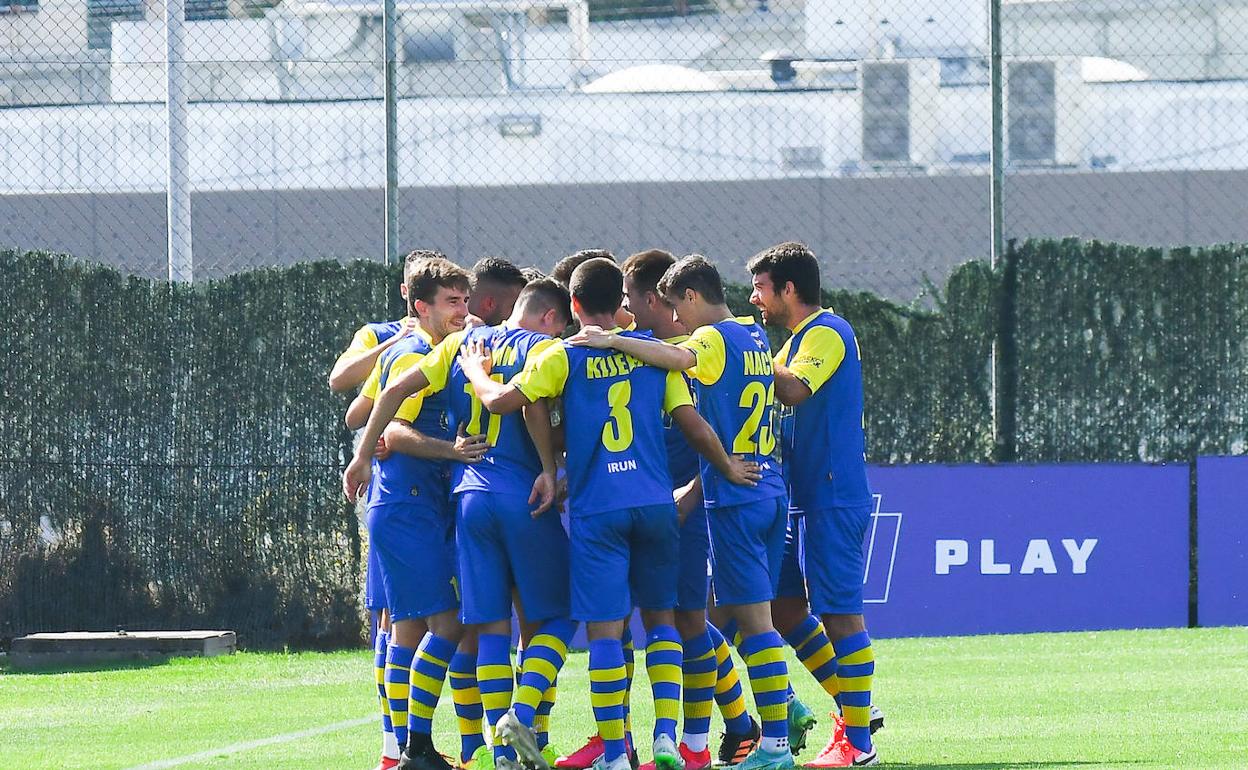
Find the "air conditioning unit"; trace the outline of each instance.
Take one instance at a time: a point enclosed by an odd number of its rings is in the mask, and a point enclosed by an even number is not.
[[[935,60],[913,59],[909,60],[862,61],[859,70],[859,90],[861,98],[861,159],[865,165],[875,168],[928,165],[934,157],[937,125],[936,101],[939,84],[939,63]]]
[[[1006,159],[1010,166],[1075,166],[1081,163],[1085,92],[1078,58],[1013,60],[1005,63],[1005,99]]]

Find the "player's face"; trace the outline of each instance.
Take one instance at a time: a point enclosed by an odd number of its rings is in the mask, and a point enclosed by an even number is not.
[[[439,287],[432,302],[424,303],[427,314],[425,318],[432,333],[439,339],[464,328],[468,310],[468,292],[458,288]]]
[[[757,274],[752,277],[752,291],[749,301],[760,309],[764,322],[769,325],[782,326],[787,325],[789,313],[782,299],[776,292],[770,274],[765,272]]]
[[[625,294],[622,307],[634,316],[638,330],[652,330],[656,327],[655,309],[651,304],[657,304],[661,312],[671,313],[670,309],[660,303],[651,303],[648,293],[640,290],[630,277],[626,276],[624,280]]]
[[[687,291],[680,295],[669,295],[668,300],[671,305],[675,319],[688,330],[694,330],[700,326],[697,304],[691,291]]]

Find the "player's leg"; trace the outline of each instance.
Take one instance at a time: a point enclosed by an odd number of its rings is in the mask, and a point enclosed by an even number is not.
[[[603,770],[626,770],[630,767],[624,727],[624,695],[627,685],[622,637],[626,618],[631,614],[632,598],[629,589],[629,534],[631,526],[631,512],[623,510],[599,513],[589,516],[573,516],[570,521],[571,583],[572,614],[575,619],[587,623],[591,703],[603,749]]]
[[[682,644],[682,733],[679,752],[687,770],[702,770],[710,767],[709,735],[718,667],[706,620],[706,606],[709,594],[709,538],[705,508],[697,506],[680,525],[677,575],[675,625]]]
[[[485,721],[493,728],[512,705],[514,678],[511,657],[511,579],[504,538],[491,495],[481,492],[468,492],[457,496],[456,544],[463,620],[477,630],[477,644],[475,680]],[[477,749],[474,753],[474,770],[480,770],[503,758],[515,760],[515,753],[495,738],[493,749]]]
[[[725,731],[722,737],[718,757],[721,764],[734,765],[741,763],[756,747],[761,737],[760,725],[748,712],[741,684],[728,642],[715,623],[707,623],[707,632],[713,646],[717,668],[714,696],[725,724]],[[724,617],[720,617],[719,623],[730,622]]]
[[[549,765],[556,766],[561,758],[560,753],[550,745],[549,736],[551,713],[557,700],[557,678],[543,694],[539,704],[533,726],[539,746]],[[523,601],[517,588],[513,587],[513,603],[519,623],[520,633],[520,644],[517,654],[518,665],[522,667],[525,650],[539,631],[542,622],[529,620],[525,611]],[[566,532],[560,523],[559,528],[566,544]],[[557,521],[557,516],[552,513],[551,518]],[[517,686],[520,673],[518,668],[517,673]],[[567,576],[565,571],[564,579],[565,585]]]
[[[543,696],[552,686],[567,657],[568,647],[575,627],[570,618],[568,538],[558,519],[552,515],[533,519],[525,499],[494,496],[505,536],[507,562],[529,619],[538,625],[532,638],[526,646],[518,685],[511,709],[497,725],[498,737],[514,746],[522,759],[534,766],[547,762],[538,741],[534,727]]]
[[[678,519],[674,503],[633,509],[633,524],[630,548],[630,587],[646,630],[646,666],[654,702],[655,722],[652,735],[654,763],[659,770],[678,770],[684,766],[676,741],[682,701],[682,643],[675,625],[674,613],[678,592],[672,577],[678,573],[680,560]]]
[[[865,570],[864,535],[870,520],[871,506],[853,508],[834,508],[809,514],[806,526],[811,551],[832,556],[807,565],[812,608],[821,616],[836,653],[837,672],[846,741],[852,747],[851,760],[854,765],[872,764],[878,761],[871,735],[871,693],[874,670],[874,655],[863,617],[863,597],[862,576]]]
[[[477,676],[478,632],[475,626],[465,626],[462,637],[448,669],[448,676],[461,744],[459,757],[461,765],[466,765],[485,745],[483,726],[484,711]]]
[[[762,736],[758,748],[741,765],[748,770],[791,768],[794,762],[788,744],[787,693],[789,683],[782,639],[771,623],[771,605],[778,584],[787,520],[787,505],[782,497],[757,503],[714,509],[710,515],[717,603],[728,607],[742,637],[738,648],[746,662],[749,680],[760,718]]]

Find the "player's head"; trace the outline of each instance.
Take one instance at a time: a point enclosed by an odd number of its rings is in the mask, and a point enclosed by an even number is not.
[[[570,282],[573,272],[582,264],[591,259],[605,259],[611,261],[615,260],[613,254],[606,249],[593,248],[580,250],[559,260],[555,265],[549,277],[570,289]]]
[[[806,245],[795,242],[785,242],[769,248],[752,257],[746,265],[752,276],[752,288],[750,302],[760,309],[765,323],[790,328],[801,322],[811,312],[809,308],[820,306],[820,277],[818,261],[813,253]]]
[[[635,317],[638,330],[653,330],[672,326],[673,308],[658,290],[658,283],[668,269],[676,262],[676,258],[669,252],[659,249],[651,249],[631,255],[621,267],[624,276],[625,306]]]
[[[528,266],[521,269],[521,271],[525,278],[526,282],[531,282],[543,279],[547,277],[543,271],[534,266]]]
[[[611,260],[603,258],[594,258],[581,263],[573,272],[569,281],[569,288],[573,313],[581,324],[600,322],[603,316],[614,316],[620,308],[623,297],[623,276],[618,266]]]
[[[496,325],[510,316],[517,298],[527,281],[522,271],[504,258],[489,256],[481,259],[473,267],[471,273],[471,288],[468,306],[470,313],[483,321],[486,325]]]
[[[552,279],[542,278],[528,283],[520,293],[511,317],[517,327],[555,337],[562,333],[572,320],[569,291]]]
[[[409,311],[418,318],[422,326],[437,342],[452,332],[463,329],[468,311],[467,304],[470,287],[470,277],[467,271],[438,254],[432,257],[422,257],[408,263],[406,283]]]
[[[677,317],[687,329],[692,330],[715,321],[722,316],[722,308],[726,304],[722,281],[717,268],[703,255],[692,254],[683,257],[670,266],[659,281],[658,290],[673,307]]]
[[[407,282],[412,270],[413,265],[420,260],[424,259],[439,258],[446,259],[445,255],[435,250],[425,249],[416,249],[406,255],[404,261],[403,279],[400,285],[400,292],[406,304],[408,297],[408,289]]]

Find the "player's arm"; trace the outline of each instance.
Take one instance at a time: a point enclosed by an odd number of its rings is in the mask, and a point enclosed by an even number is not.
[[[701,480],[700,475],[696,475],[689,483],[673,492],[677,510],[679,523],[683,525],[686,519],[703,501]]]
[[[795,406],[810,398],[837,370],[847,354],[843,338],[832,328],[820,326],[808,330],[803,336],[798,349],[792,357],[790,364],[786,367],[779,362],[787,358],[784,348],[773,363],[776,399],[786,406]]]
[[[537,506],[531,513],[535,517],[549,509],[554,502],[557,490],[557,457],[549,403],[547,399],[539,399],[523,408],[523,418],[528,432],[533,441],[541,462],[542,470],[534,483],[528,502]]]
[[[374,405],[373,399],[366,397],[361,393],[356,396],[348,407],[345,417],[345,423],[348,429],[352,431],[358,430],[366,425]]]
[[[416,319],[412,317],[405,320],[397,333],[381,344],[376,343],[376,334],[367,327],[361,328],[356,334],[350,346],[339,357],[332,368],[328,378],[330,389],[336,392],[345,392],[364,383],[373,369],[381,353],[388,349],[409,333],[414,327]]]
[[[505,384],[494,381],[489,377],[491,362],[489,355],[479,342],[462,348],[459,357],[461,369],[472,384],[477,397],[488,411],[495,414],[509,414],[542,398],[552,398],[561,394],[568,375],[568,360],[562,342],[551,340],[531,350],[523,370]]]
[[[738,456],[729,456],[718,436],[693,405],[687,384],[681,374],[674,372],[668,374],[663,409],[668,412],[690,445],[733,484],[753,486],[762,477],[758,464]]]
[[[615,332],[607,332],[596,326],[586,326],[566,341],[570,344],[603,349],[612,348],[653,366],[673,371],[682,371],[693,368],[696,363],[696,356],[691,350],[657,340],[622,335]]]
[[[489,447],[487,438],[483,435],[472,436],[460,435],[451,441],[431,437],[415,428],[409,421],[401,419],[393,419],[385,428],[382,434],[385,446],[391,451],[426,459],[447,460],[469,464],[479,462],[485,454]]]

